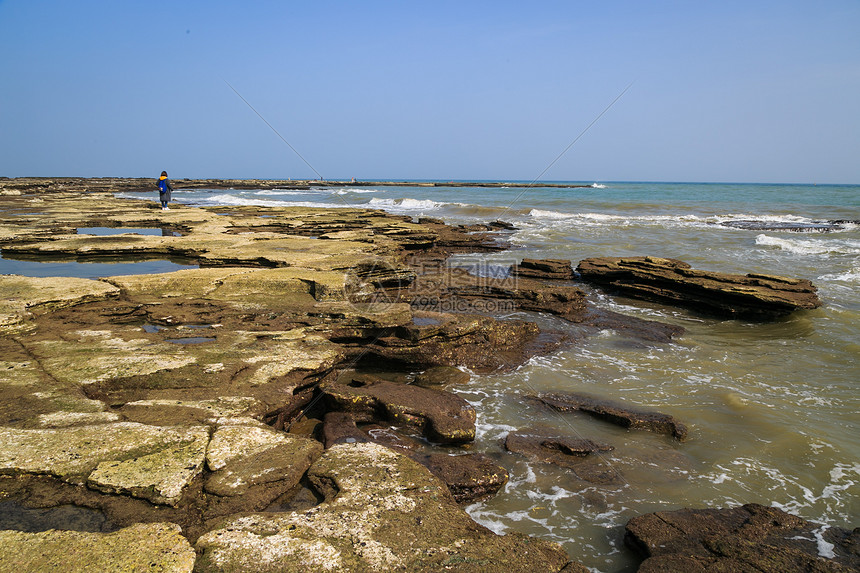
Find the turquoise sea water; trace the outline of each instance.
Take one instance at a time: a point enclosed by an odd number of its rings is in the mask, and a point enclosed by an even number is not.
[[[860,391],[860,186],[606,182],[583,188],[516,187],[502,188],[388,187],[333,188],[305,191],[271,190],[176,191],[175,200],[198,205],[301,205],[380,208],[395,213],[442,218],[450,223],[471,223],[502,219],[519,227],[509,235],[513,248],[505,253],[454,257],[451,265],[496,264],[504,266],[527,257],[579,260],[595,256],[650,255],[678,258],[702,269],[738,273],[754,272],[811,279],[818,288],[824,307],[767,324],[705,318],[683,310],[588,291],[597,304],[616,311],[684,326],[688,332],[669,344],[644,344],[608,330],[553,355],[535,358],[511,373],[474,376],[471,384],[454,390],[477,406],[479,435],[472,450],[488,453],[508,469],[512,480],[495,498],[468,507],[473,518],[498,532],[519,531],[562,543],[570,554],[598,572],[632,571],[636,560],[621,544],[625,521],[644,512],[692,507],[725,507],[750,502],[774,505],[826,526],[854,527],[860,525]],[[683,443],[645,432],[630,432],[583,416],[547,412],[522,399],[525,394],[546,391],[575,391],[613,398],[672,414],[690,426],[690,439]],[[518,455],[505,452],[501,443],[508,432],[530,428],[610,442],[616,449],[596,460],[621,476],[615,485],[591,484],[560,468],[533,463]],[[543,324],[560,329],[571,328],[553,317],[537,317]],[[823,541],[818,544],[823,556],[830,550]]]

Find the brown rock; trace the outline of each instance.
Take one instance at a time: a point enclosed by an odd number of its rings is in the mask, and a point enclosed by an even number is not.
[[[549,436],[526,432],[511,432],[505,440],[505,448],[509,451],[524,455],[535,461],[552,464],[572,470],[579,478],[592,483],[608,484],[621,482],[620,475],[617,470],[599,459],[590,459],[590,454],[598,452],[608,452],[614,449],[612,445],[597,443],[588,439],[559,436]]]
[[[358,443],[371,441],[367,435],[357,427],[354,417],[349,412],[330,412],[325,415],[323,423],[323,440],[325,448],[327,449],[334,445],[341,443]]]
[[[429,368],[415,378],[414,384],[421,387],[443,387],[452,384],[456,385],[469,383],[470,375],[457,368],[448,366],[437,366]]]
[[[653,257],[606,257],[586,259],[580,262],[577,269],[583,280],[634,298],[682,306],[701,313],[727,317],[764,320],[771,319],[802,309],[814,309],[821,305],[814,286],[807,280],[759,274],[740,275],[696,270],[683,261]]]
[[[381,380],[369,380],[365,377],[355,377],[347,385],[331,381],[320,385],[329,408],[352,413],[358,421],[388,420],[392,422],[418,427],[432,440],[444,443],[460,443],[474,440],[476,414],[474,408],[463,399],[451,393]]]
[[[338,444],[347,443],[373,442],[390,448],[415,460],[430,470],[434,475],[445,483],[456,501],[460,503],[472,502],[492,496],[508,482],[508,474],[505,469],[483,454],[474,454],[452,455],[437,453],[429,455],[415,451],[419,446],[417,442],[401,435],[392,428],[373,425],[358,428],[352,415],[347,412],[329,412],[325,417],[324,427],[323,431],[326,449]]]
[[[426,273],[417,279],[402,296],[407,297],[413,308],[432,310],[434,301],[441,301],[443,305],[457,307],[457,301],[462,301],[469,304],[463,305],[463,310],[467,310],[470,306],[477,310],[521,310],[545,312],[561,316],[569,320],[578,321],[585,308],[585,294],[576,287],[568,285],[550,285],[537,280],[520,276],[512,276],[501,278],[474,275],[463,269],[455,268]]]
[[[557,280],[573,280],[575,276],[570,260],[550,259],[523,259],[521,263],[517,265],[512,265],[511,270],[511,274],[518,277],[522,277]]]
[[[656,412],[641,411],[623,404],[582,394],[570,393],[563,394],[541,394],[535,398],[549,407],[562,412],[578,410],[626,428],[640,429],[665,434],[671,435],[681,441],[685,440],[688,432],[687,427],[669,415]]]
[[[440,453],[428,455],[406,454],[426,467],[437,477],[446,483],[455,500],[459,503],[469,503],[495,495],[507,482],[509,478],[507,470],[485,455],[478,454],[449,455]]]
[[[778,573],[802,572],[839,573],[860,570],[860,554],[855,550],[860,540],[860,530],[851,532],[837,528],[825,528],[784,512],[776,508],[751,503],[741,507],[726,509],[681,510],[648,514],[631,519],[626,526],[625,543],[647,558],[637,571],[651,573],[670,571],[681,573],[707,571]],[[829,557],[821,556],[822,547],[829,553]]]

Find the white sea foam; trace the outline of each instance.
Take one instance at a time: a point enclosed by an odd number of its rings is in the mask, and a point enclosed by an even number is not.
[[[843,282],[856,283],[860,282],[860,266],[859,266],[851,268],[852,269],[843,273],[822,275],[818,277],[818,280],[825,281],[839,281]]]
[[[641,216],[619,215],[591,212],[584,212],[571,213],[539,209],[532,209],[526,214],[531,218],[540,222],[558,222],[571,223],[578,226],[631,225],[682,226],[686,227],[693,226],[699,227],[712,225],[708,220],[692,214],[674,215],[645,215]]]
[[[221,194],[212,196],[200,201],[200,204],[222,206],[245,206],[296,207],[318,207],[323,208],[352,207],[352,205],[343,204],[299,201],[284,201],[250,198],[227,194]]]
[[[369,201],[369,206],[373,207],[386,209],[395,208],[406,210],[431,210],[447,204],[446,203],[425,199],[402,198],[396,199],[382,198],[374,198]]]
[[[382,191],[378,189],[347,188],[339,188],[329,191],[335,194],[343,195],[353,193],[360,194],[364,194],[377,193]]]
[[[823,526],[813,532],[817,543],[818,553],[820,557],[831,559],[837,557],[834,551],[835,545],[826,541],[823,536],[824,532],[828,529],[827,526]]]
[[[594,182],[596,183],[592,183],[591,186],[592,188],[601,189],[605,189],[606,187],[606,185],[601,184]]]
[[[764,234],[759,234],[755,241],[757,245],[775,247],[787,252],[800,255],[860,255],[860,241],[847,239],[791,238],[774,237]]]
[[[318,192],[310,191],[304,191],[284,189],[276,189],[272,190],[263,190],[255,191],[253,195],[264,196],[274,196],[297,195],[318,195]]]

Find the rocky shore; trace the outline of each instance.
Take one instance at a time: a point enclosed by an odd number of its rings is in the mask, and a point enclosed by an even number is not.
[[[557,544],[517,534],[498,535],[474,522],[461,506],[495,493],[507,483],[507,470],[495,459],[468,451],[475,434],[476,410],[455,393],[472,372],[504,372],[608,327],[640,344],[660,344],[683,333],[679,327],[611,313],[592,305],[569,261],[523,261],[495,277],[480,277],[444,265],[450,254],[506,250],[506,223],[461,227],[363,209],[240,207],[155,209],[157,205],[114,197],[115,192],[152,190],[151,179],[0,179],[0,248],[3,259],[78,262],[168,260],[196,267],[167,273],[107,276],[99,278],[0,276],[0,571],[88,570],[213,571],[586,571]],[[542,436],[525,428],[508,437],[508,449],[544,463],[556,463],[600,484],[616,479],[587,461],[613,446],[564,436]],[[595,397],[546,395],[524,398],[566,412],[687,439],[688,426],[670,416]],[[796,562],[830,572],[858,566],[857,532],[829,532],[834,556],[823,557],[805,549]],[[576,326],[577,335],[540,327],[537,321],[501,317],[510,309],[550,315]],[[628,526],[628,542],[653,564],[670,559],[641,534],[647,521]],[[185,187],[234,188],[327,183],[200,180],[175,182]],[[695,571],[729,554],[710,551],[677,571]],[[755,278],[796,289],[796,279]],[[791,521],[797,531],[813,527]]]

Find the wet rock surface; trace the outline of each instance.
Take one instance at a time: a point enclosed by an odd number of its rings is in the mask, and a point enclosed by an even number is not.
[[[730,509],[686,509],[648,514],[631,519],[626,526],[625,543],[647,558],[637,570],[641,573],[671,571],[681,573],[707,571],[781,573],[791,571],[808,571],[841,573],[860,569],[860,533],[814,524],[775,508],[752,504]]]
[[[615,401],[577,393],[551,394],[539,394],[533,398],[537,401],[559,412],[580,411],[609,422],[627,428],[643,430],[670,435],[683,442],[687,437],[688,433],[687,426],[678,421],[672,416],[658,412],[648,411]]]
[[[576,268],[584,281],[636,298],[683,306],[697,312],[727,317],[767,320],[779,317],[797,310],[818,308],[821,303],[811,282],[807,280],[759,274],[736,275],[691,269],[689,264],[677,260],[654,257],[607,257],[582,260]]]

